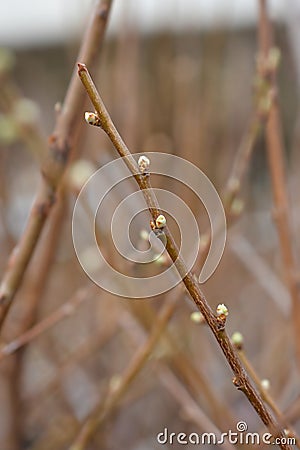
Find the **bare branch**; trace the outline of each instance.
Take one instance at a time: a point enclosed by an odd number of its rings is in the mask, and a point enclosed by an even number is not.
[[[234,385],[244,393],[266,426],[277,436],[285,437],[284,431],[274,419],[265,406],[260,396],[252,384],[241,363],[235,350],[232,345],[228,336],[225,330],[225,317],[216,317],[209,305],[204,295],[196,278],[191,272],[187,271],[186,266],[179,254],[177,246],[167,226],[163,228],[166,239],[166,249],[180,274],[183,282],[191,297],[204,317],[221,348],[234,374]],[[120,156],[124,157],[124,161],[134,177],[144,195],[149,210],[155,224],[157,219],[161,213],[155,196],[151,188],[149,177],[140,173],[136,162],[115,127],[94,84],[88,71],[84,64],[78,63],[78,74],[94,106],[101,123],[101,127],[106,133],[114,145]],[[286,449],[292,448],[286,444],[280,444],[281,448]]]
[[[0,287],[0,327],[1,327],[15,295],[22,281],[24,274],[35,248],[49,213],[55,201],[56,193],[65,170],[76,135],[76,126],[78,119],[78,113],[83,108],[85,97],[74,67],[73,73],[62,109],[58,117],[53,133],[49,139],[48,154],[41,170],[42,175],[36,196],[23,234],[17,246],[10,257],[9,262]],[[91,22],[86,32],[79,54],[79,58],[89,64],[94,64],[100,46],[103,40],[112,0],[101,0],[97,2]]]
[[[294,327],[295,343],[297,355],[298,365],[300,365],[300,286],[299,279],[300,275],[293,251],[293,240],[291,232],[290,219],[290,208],[286,184],[285,155],[280,115],[277,98],[277,90],[276,70],[272,70],[272,61],[276,58],[276,54],[272,48],[272,30],[271,23],[268,17],[267,4],[265,0],[259,0],[260,12],[260,17],[258,34],[259,36],[259,44],[263,66],[266,71],[265,75],[269,82],[273,92],[274,101],[272,103],[266,127],[266,132],[267,150],[272,186],[274,202],[274,217],[277,228],[280,248],[287,285],[289,289],[292,302],[292,316]]]

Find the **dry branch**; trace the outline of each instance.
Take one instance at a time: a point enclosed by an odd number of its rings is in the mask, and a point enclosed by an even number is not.
[[[53,132],[49,139],[48,155],[41,169],[42,175],[36,196],[23,234],[17,246],[10,257],[7,269],[0,286],[0,327],[1,327],[18,289],[20,285],[41,233],[48,215],[55,201],[56,193],[68,162],[76,134],[76,128],[79,114],[83,107],[85,98],[84,92],[76,75],[75,67],[67,92],[63,106],[59,115]],[[96,5],[92,19],[86,31],[79,54],[79,59],[93,65],[98,54],[99,47],[102,43],[112,0],[99,0]]]
[[[173,305],[178,301],[178,292],[177,295],[169,296],[169,300],[164,304],[150,333],[145,343],[135,354],[125,370],[123,374],[112,380],[111,384],[108,390],[106,398],[97,405],[95,409],[90,415],[82,427],[70,450],[84,450],[89,440],[97,428],[112,412],[137,375],[142,369],[165,328],[165,327],[174,311]],[[181,291],[179,290],[179,294],[181,295]]]
[[[195,277],[191,272],[187,271],[186,266],[179,254],[177,246],[167,226],[163,228],[166,239],[166,249],[168,253],[175,265],[189,294],[204,317],[220,346],[234,374],[234,385],[244,393],[264,423],[271,431],[275,435],[284,438],[284,431],[274,419],[265,406],[260,396],[252,384],[235,351],[225,330],[225,318],[216,317],[209,305]],[[128,168],[131,172],[143,194],[154,223],[161,213],[155,196],[151,188],[149,177],[140,173],[136,162],[115,127],[94,84],[86,67],[83,63],[78,63],[78,72],[82,82],[93,104],[102,128],[108,136],[114,145],[120,156],[124,157],[124,161]],[[285,443],[279,446],[284,449],[290,449],[291,447]]]
[[[268,388],[265,388],[261,379],[252,365],[244,349],[243,339],[242,335],[238,342],[233,342],[238,352],[240,358],[242,362],[248,373],[256,385],[264,402],[269,405],[269,406],[274,413],[278,421],[281,425],[286,431],[286,435],[294,438],[297,446],[299,449],[300,442],[298,437],[288,421],[285,417],[283,413],[280,409],[270,393]],[[234,340],[234,334],[232,338]]]
[[[34,340],[64,319],[71,316],[83,302],[87,300],[90,297],[93,286],[89,288],[82,288],[75,292],[71,299],[64,303],[53,312],[23,333],[8,343],[4,344],[0,347],[0,362],[5,357],[15,352],[25,345],[27,345]]]
[[[283,264],[283,268],[287,285],[289,289],[292,302],[292,315],[298,364],[300,364],[300,293],[299,272],[293,251],[293,238],[291,233],[290,216],[290,208],[286,184],[285,155],[280,115],[277,94],[278,93],[276,75],[276,71],[271,69],[267,62],[273,59],[274,50],[272,48],[272,30],[271,23],[268,17],[267,4],[266,0],[259,0],[260,11],[259,30],[258,29],[259,39],[260,55],[262,59],[263,69],[266,68],[265,76],[268,80],[272,89],[273,95],[273,99],[266,127],[266,136],[267,150],[272,186],[274,202],[274,217],[277,229],[279,239],[279,243]]]

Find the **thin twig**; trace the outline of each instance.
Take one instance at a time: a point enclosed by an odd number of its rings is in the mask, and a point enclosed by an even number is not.
[[[286,410],[285,409],[284,414],[287,420],[291,423],[296,422],[299,420],[300,414],[300,395],[298,395],[296,399],[290,404],[288,410]]]
[[[1,346],[6,342],[10,342],[23,333],[31,325],[35,318],[37,304],[42,295],[45,288],[47,279],[60,236],[59,232],[65,211],[63,197],[64,196],[60,195],[49,220],[47,229],[40,240],[28,272],[28,276],[25,281],[23,286],[22,295],[16,300],[11,311],[10,320],[6,322],[2,330],[1,337]],[[20,378],[18,374],[22,373],[23,353],[19,352],[18,354],[5,360],[0,362],[0,391],[5,390],[6,392],[5,398],[1,402],[2,406],[6,411],[6,437],[2,436],[0,447],[7,448],[11,448],[8,442],[9,440],[13,442],[18,436],[19,440],[16,447],[20,449],[21,435],[17,430],[20,425],[19,417],[21,408],[20,387]],[[12,403],[16,408],[11,408]],[[35,267],[39,268],[38,272]]]
[[[242,390],[264,423],[277,436],[284,438],[284,431],[274,419],[265,406],[260,396],[251,382],[236,353],[225,330],[225,317],[216,317],[209,305],[204,295],[196,278],[191,272],[187,271],[186,266],[179,254],[177,246],[167,226],[163,229],[166,239],[166,249],[181,276],[187,290],[206,320],[221,348],[234,374],[233,384],[240,390]],[[124,157],[124,161],[131,172],[143,194],[154,223],[160,214],[159,206],[150,184],[149,177],[140,173],[137,164],[115,127],[92,80],[88,71],[84,64],[78,63],[78,72],[81,80],[93,104],[102,128],[106,133],[114,145],[120,156]],[[282,449],[290,449],[291,447],[286,444],[279,444]]]
[[[100,402],[92,412],[84,424],[73,444],[71,445],[70,450],[83,450],[95,430],[108,416],[114,409],[123,395],[127,390],[132,382],[143,367],[165,328],[165,325],[169,320],[174,311],[173,304],[177,302],[178,296],[174,295],[166,302],[161,310],[153,327],[145,343],[135,354],[122,375],[113,378],[107,393],[105,400]]]
[[[167,348],[172,349],[166,362],[173,372],[178,375],[189,389],[195,398],[201,398],[205,399],[205,404],[215,418],[217,425],[222,428],[230,428],[234,421],[231,412],[230,407],[226,404],[226,400],[218,395],[201,370],[201,366],[196,368],[192,360],[182,348],[182,344],[178,337],[171,328],[165,330],[163,337]],[[135,313],[135,317],[145,330],[149,331],[150,327],[148,322],[155,323],[157,313],[149,302],[144,307],[140,315],[134,309],[134,304],[130,305],[131,312]]]
[[[233,239],[232,237],[230,243],[231,248],[239,260],[257,281],[257,282],[274,303],[284,317],[285,318],[289,317],[291,308],[289,294],[287,288],[265,261],[259,254],[249,240],[240,235],[236,235]]]
[[[48,154],[41,170],[42,175],[37,193],[23,234],[17,247],[13,252],[9,260],[8,266],[0,286],[0,327],[1,327],[23,278],[26,269],[31,258],[49,213],[55,201],[55,197],[67,164],[76,134],[76,127],[79,113],[83,107],[85,99],[84,93],[77,77],[75,67],[62,109],[59,115],[52,135],[50,136]],[[103,39],[112,0],[99,0],[96,5],[92,19],[84,37],[82,46],[79,53],[79,58],[89,64],[94,64],[98,51]]]
[[[60,365],[58,365],[57,370],[53,376],[53,378],[44,384],[41,388],[36,390],[27,397],[25,399],[25,407],[29,408],[33,405],[41,403],[45,397],[52,397],[63,380],[79,365],[83,366],[88,358],[95,353],[100,351],[110,340],[111,338],[115,337],[117,330],[117,320],[112,323],[109,323],[103,331],[103,329],[95,334],[89,339],[78,346],[76,348],[72,354]]]
[[[21,140],[39,162],[46,156],[47,144],[42,134],[36,115],[35,111],[29,113],[26,117],[20,116],[20,113],[16,114],[15,112],[22,103],[26,100],[17,87],[10,79],[5,78],[1,87],[1,96],[3,100],[3,108],[5,113],[14,124],[16,128],[16,139]]]
[[[233,203],[236,198],[239,191],[240,191],[242,182],[246,173],[253,150],[261,131],[262,125],[261,115],[256,111],[251,118],[250,121],[234,159],[232,169],[230,175],[226,184],[223,196],[224,202],[224,208],[228,215],[230,214]]]
[[[284,428],[289,437],[295,438],[296,444],[298,448],[300,443],[299,438],[288,422],[284,415],[279,408],[269,391],[264,387],[261,379],[257,373],[255,369],[249,360],[245,351],[243,343],[239,343],[236,347],[240,358],[242,362],[248,373],[256,385],[264,402],[269,405],[276,417],[278,421]]]
[[[276,71],[270,69],[270,64],[265,64],[269,59],[272,62],[274,51],[272,48],[272,32],[271,23],[268,17],[267,4],[266,0],[259,0],[260,13],[259,28],[258,32],[259,36],[259,45],[263,66],[267,66],[265,75],[269,82],[273,92],[274,101],[272,103],[266,127],[266,138],[269,167],[271,178],[274,202],[275,207],[274,216],[278,234],[279,242],[286,282],[289,289],[292,302],[292,316],[294,327],[295,343],[298,363],[300,366],[300,337],[299,333],[300,327],[300,275],[294,255],[293,250],[293,240],[291,232],[290,219],[290,208],[286,183],[286,174],[284,157],[285,153],[282,135],[282,129],[277,98],[278,89],[277,88]]]
[[[166,389],[168,390],[181,406],[183,410],[183,412],[191,422],[195,424],[203,432],[208,432],[213,433],[216,437],[221,435],[221,432],[199,407],[194,399],[187,390],[177,378],[169,369],[165,368],[161,368],[161,372],[159,375],[162,382]],[[231,444],[227,437],[225,438],[223,443],[218,445],[227,450],[234,450],[235,447]]]
[[[190,387],[190,383],[185,379],[185,383],[183,382],[184,378],[181,372],[179,377],[173,373],[172,369],[167,366],[163,358],[159,358],[158,363],[154,366],[158,373],[158,377],[161,383],[169,392],[173,397],[182,407],[184,413],[190,421],[198,426],[201,431],[208,432],[214,432],[217,437],[221,434],[220,429],[214,424],[200,407],[195,399],[197,396],[192,393],[192,395],[184,385]],[[126,326],[126,330],[133,339],[137,346],[141,341],[146,339],[146,333],[140,325],[136,323],[132,324],[132,318],[130,316],[128,324],[128,320],[121,320],[121,325]],[[232,448],[229,442],[225,439],[224,444],[226,449]],[[172,351],[177,354],[177,348],[173,349],[171,345],[171,354],[167,356],[168,360],[172,355]],[[222,428],[229,429],[233,425],[233,421],[231,424],[224,424]],[[168,336],[168,328],[162,336],[162,340]],[[204,391],[207,387],[202,385],[201,393],[204,395]],[[172,305],[178,306],[177,302]],[[162,341],[162,345],[164,349],[164,344]],[[123,314],[121,318],[125,318]],[[138,330],[134,329],[138,326]],[[167,323],[165,325],[166,328]],[[214,418],[216,420],[215,415]]]
[[[257,141],[263,130],[270,113],[273,97],[271,88],[262,77],[259,60],[258,59],[254,81],[255,89],[254,93],[255,107],[238,149],[235,155],[231,170],[222,195],[223,204],[226,217],[227,226],[231,226],[240,216],[243,209],[243,203],[238,201],[238,196],[241,190],[243,181],[247,172],[248,166]],[[209,229],[204,234],[201,240],[200,247],[200,251],[197,260],[202,266],[207,256],[210,247],[211,237],[211,230]],[[221,228],[221,221],[216,228],[215,234],[216,236]],[[272,69],[277,70],[277,66],[275,63]]]
[[[84,301],[91,295],[92,289],[94,287],[93,285],[89,288],[83,288],[78,290],[71,298],[71,299],[64,303],[52,313],[32,327],[13,340],[8,343],[1,346],[0,349],[0,361],[5,357],[13,353],[29,343],[67,317],[71,316]]]
[[[253,114],[250,120],[240,145],[237,151],[233,162],[232,169],[227,180],[222,197],[223,204],[226,217],[226,221],[227,227],[231,226],[239,217],[243,210],[243,204],[240,203],[241,206],[236,207],[239,203],[237,201],[249,163],[253,150],[261,131],[263,123],[261,115],[257,109]],[[196,262],[201,268],[207,256],[210,248],[211,240],[211,230],[210,228],[201,236],[200,249]],[[222,222],[218,221],[214,235],[216,237],[222,228]]]
[[[162,337],[162,348],[167,348],[165,358],[160,358],[157,367],[159,380],[165,385],[165,374],[176,379],[178,383],[182,384],[182,389],[188,391],[188,395],[193,399],[194,408],[201,414],[202,410],[195,399],[206,397],[206,405],[210,411],[210,416],[214,418],[216,425],[221,429],[230,429],[235,425],[235,421],[230,415],[230,408],[226,405],[222,403],[223,399],[219,396],[201,373],[194,366],[186,354],[182,349],[170,327],[168,329],[166,324],[166,329]],[[137,319],[131,315],[131,316],[120,321],[122,326],[126,325],[126,331],[138,342],[146,339],[146,329],[148,333],[148,327],[139,318],[137,324]],[[154,323],[158,314],[151,310],[153,318],[152,323]],[[175,392],[169,391],[175,398],[178,401],[181,396],[177,397]],[[210,427],[204,427],[203,430],[207,431]],[[178,303],[174,303],[174,305],[178,307]]]

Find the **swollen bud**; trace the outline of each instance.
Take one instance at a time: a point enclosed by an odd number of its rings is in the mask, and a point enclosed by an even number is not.
[[[101,127],[101,123],[100,119],[97,114],[90,112],[85,112],[85,120],[89,125],[98,126],[96,127]]]
[[[161,215],[158,216],[155,222],[156,228],[160,229],[165,227],[166,225],[166,220],[165,216],[161,214]]]
[[[139,157],[138,161],[138,165],[139,169],[142,174],[147,174],[149,170],[150,164],[150,160],[144,155],[143,155]]]

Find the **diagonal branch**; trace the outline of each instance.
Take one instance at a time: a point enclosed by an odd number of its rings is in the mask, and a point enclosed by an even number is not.
[[[95,408],[85,422],[80,430],[78,435],[69,450],[83,450],[86,446],[95,429],[102,423],[115,408],[123,395],[141,370],[151,354],[161,335],[165,329],[165,327],[174,311],[173,305],[177,303],[178,298],[181,294],[179,289],[176,296],[170,296],[169,300],[165,303],[160,311],[156,321],[148,337],[143,346],[139,348],[121,376],[110,384],[105,400],[100,402]]]
[[[294,327],[295,339],[295,344],[298,364],[300,364],[300,297],[299,268],[296,262],[293,250],[293,239],[291,231],[290,218],[290,208],[286,183],[286,174],[284,157],[285,153],[282,132],[281,122],[277,96],[277,88],[276,71],[272,69],[272,61],[276,58],[276,54],[272,48],[272,30],[270,21],[268,17],[267,4],[265,0],[259,0],[260,12],[260,17],[258,34],[259,44],[262,61],[262,70],[265,70],[265,76],[268,80],[273,92],[274,100],[272,103],[266,127],[266,139],[267,151],[274,201],[274,217],[277,229],[285,279],[289,290],[292,301],[292,318]]]
[[[10,257],[7,268],[0,286],[0,329],[18,289],[42,231],[48,215],[55,201],[56,193],[58,189],[68,161],[76,135],[76,127],[78,119],[78,113],[83,107],[85,99],[84,91],[81,86],[74,67],[73,73],[62,109],[58,117],[53,133],[49,139],[48,155],[41,169],[42,175],[36,196],[23,234],[17,246]],[[78,57],[89,64],[94,64],[100,46],[103,40],[112,0],[99,0],[95,6],[94,13],[89,26],[86,31]]]
[[[274,435],[283,438],[285,437],[284,431],[271,415],[265,406],[260,396],[255,389],[242,365],[240,360],[225,330],[225,323],[226,317],[223,315],[216,317],[209,305],[204,295],[196,278],[191,272],[187,271],[185,263],[179,254],[177,246],[167,226],[162,227],[166,238],[166,249],[176,267],[189,294],[204,317],[223,352],[234,374],[233,384],[244,393],[264,423],[271,431]],[[110,139],[121,157],[124,157],[124,161],[131,172],[143,194],[149,210],[155,224],[160,214],[159,204],[151,188],[148,176],[140,172],[138,165],[116,129],[93,82],[85,64],[78,63],[78,74],[94,106],[97,115],[95,119],[99,122],[99,126],[103,129]],[[290,445],[281,443],[280,446],[283,449],[291,449]]]

